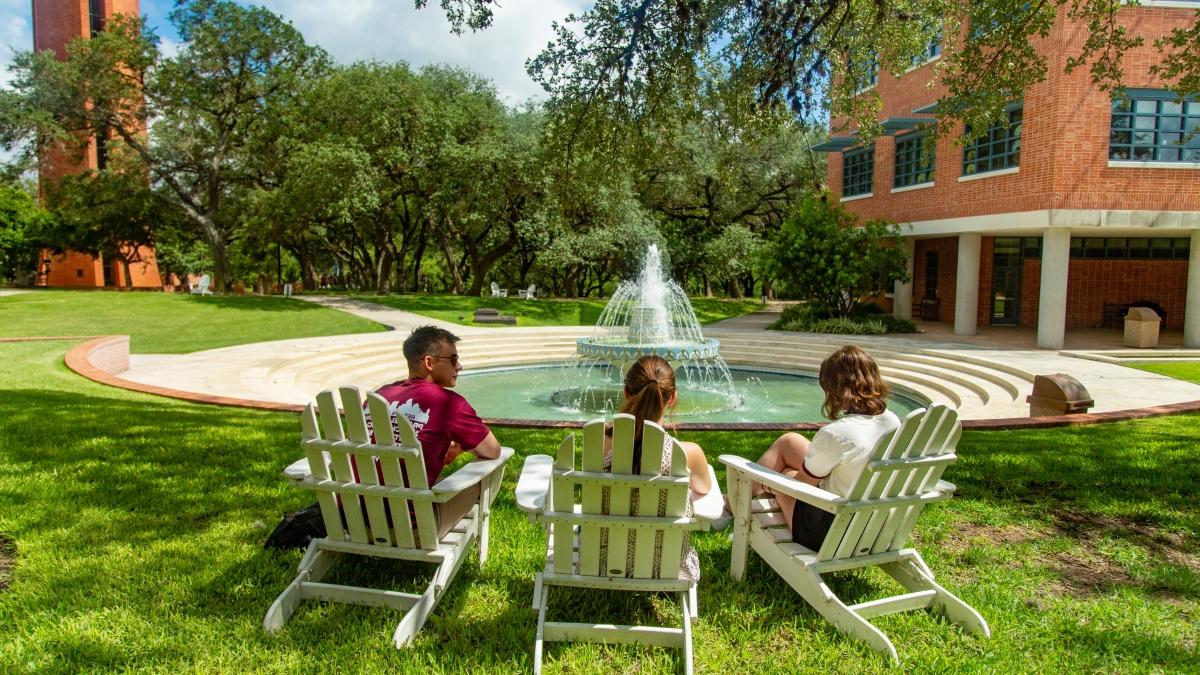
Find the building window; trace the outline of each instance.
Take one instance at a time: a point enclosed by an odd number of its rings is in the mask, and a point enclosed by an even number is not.
[[[1016,167],[1019,166],[1022,126],[1022,108],[1017,107],[1007,112],[1007,126],[1002,123],[995,124],[984,134],[967,143],[964,148],[963,157],[963,176]],[[967,138],[971,138],[972,130],[968,127],[964,133]]]
[[[942,39],[941,30],[939,29],[926,45],[922,53],[913,57],[912,62],[912,67],[917,67],[934,59],[941,55],[942,47]]]
[[[94,36],[103,30],[105,20],[104,5],[103,0],[89,0],[88,4],[90,33]]]
[[[1182,100],[1170,91],[1131,90],[1123,97],[1112,100],[1109,159],[1121,161],[1166,162],[1200,162],[1200,99]]]
[[[873,188],[873,167],[874,145],[845,153],[843,167],[843,198],[871,193]]]
[[[1175,259],[1188,260],[1190,251],[1190,238],[1108,237],[1072,237],[1070,247],[1070,257],[1078,259]]]
[[[865,54],[851,52],[847,58],[848,68],[847,77],[854,85],[854,92],[862,92],[877,85],[880,68],[877,52],[872,51]]]
[[[935,144],[933,136],[926,132],[915,132],[897,138],[894,177],[894,187],[902,187],[930,183],[934,180]]]

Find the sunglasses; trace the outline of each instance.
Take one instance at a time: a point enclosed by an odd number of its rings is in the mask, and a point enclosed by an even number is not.
[[[430,358],[441,359],[448,359],[452,365],[457,366],[459,363],[459,354],[455,354],[450,356],[444,356],[430,355],[429,354]]]

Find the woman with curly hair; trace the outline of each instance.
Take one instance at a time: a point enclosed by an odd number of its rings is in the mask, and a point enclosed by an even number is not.
[[[758,463],[795,479],[844,496],[861,475],[869,455],[880,438],[900,425],[899,417],[886,409],[887,386],[882,379],[875,361],[860,347],[844,346],[831,354],[821,363],[818,380],[825,394],[822,413],[833,422],[818,431],[811,442],[799,434],[790,432],[780,436],[760,458]],[[792,540],[814,551],[819,548],[833,520],[832,514],[783,494],[776,494],[775,498],[792,533]]]

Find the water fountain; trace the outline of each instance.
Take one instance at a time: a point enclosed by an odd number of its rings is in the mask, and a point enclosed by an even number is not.
[[[591,336],[578,339],[576,349],[581,380],[585,382],[556,391],[551,397],[558,405],[592,413],[612,412],[622,398],[621,374],[637,359],[646,355],[656,355],[668,361],[675,369],[681,404],[691,415],[736,407],[742,401],[735,389],[729,369],[719,353],[719,341],[702,335],[697,317],[683,289],[664,273],[661,253],[656,245],[650,245],[637,279],[624,281],[618,287],[599,318]],[[597,384],[596,369],[602,372]]]
[[[670,419],[681,423],[815,421],[822,419],[820,409],[824,397],[813,375],[781,370],[774,364],[730,370],[719,353],[719,340],[704,337],[693,309],[681,287],[665,275],[660,249],[651,245],[636,279],[620,283],[588,337],[576,339],[576,356],[569,362],[558,361],[535,365],[502,366],[463,372],[456,387],[486,418],[580,421],[616,412],[623,397],[623,376],[626,369],[642,355],[655,354],[667,360],[675,369],[679,396]],[[920,406],[920,402],[893,394],[889,404],[899,415]]]

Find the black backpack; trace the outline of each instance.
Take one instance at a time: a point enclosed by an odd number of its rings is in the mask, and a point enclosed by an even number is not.
[[[304,509],[286,514],[282,520],[264,542],[264,547],[281,549],[306,548],[313,539],[326,537],[326,530],[322,517],[319,503],[315,503]]]

